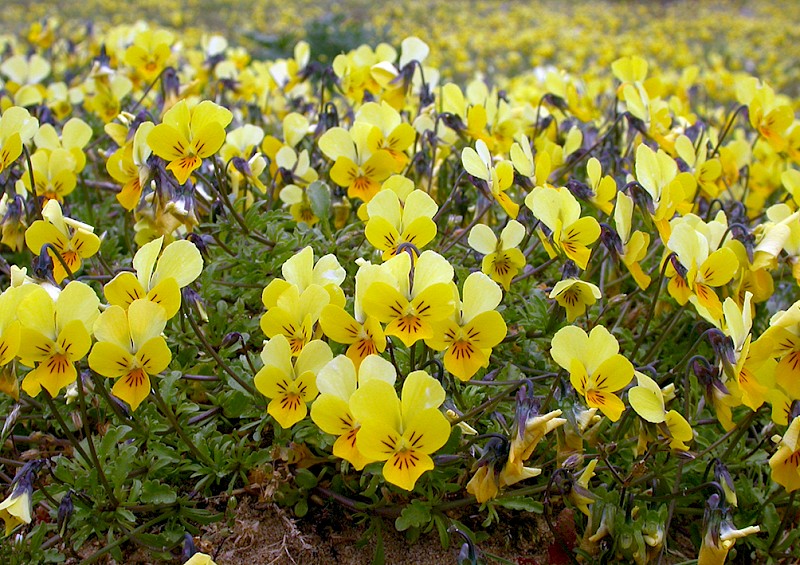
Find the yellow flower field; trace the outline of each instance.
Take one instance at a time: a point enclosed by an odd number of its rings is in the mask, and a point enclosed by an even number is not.
[[[8,0],[0,30],[0,511],[6,528],[1,563],[100,562],[192,563],[297,562],[286,545],[259,542],[243,517],[268,507],[282,517],[274,528],[290,528],[301,562],[325,562],[332,553],[372,562],[567,563],[795,562],[800,559],[797,492],[800,487],[800,73],[793,57],[800,7],[796,2],[411,2],[385,6],[372,2],[180,2],[165,17],[163,4],[147,1],[128,6],[93,0],[52,5]]]

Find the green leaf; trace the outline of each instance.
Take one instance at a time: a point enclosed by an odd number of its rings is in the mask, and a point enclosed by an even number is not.
[[[306,469],[299,469],[295,476],[295,481],[298,487],[302,489],[309,490],[313,488],[317,485],[317,479],[315,475]]]
[[[541,502],[536,501],[529,497],[515,497],[511,498],[494,500],[493,503],[508,509],[531,512],[539,514],[543,513],[544,506]]]
[[[411,527],[415,527],[419,528],[429,523],[431,518],[430,506],[420,501],[413,501],[410,505],[403,509],[400,516],[395,520],[395,526],[398,531],[404,531]]]
[[[315,181],[310,184],[306,190],[309,200],[311,208],[315,215],[320,218],[326,218],[329,216],[331,204],[331,192],[327,184],[321,181]]]
[[[111,427],[106,433],[97,449],[98,457],[102,460],[110,458],[112,454],[112,451],[117,445],[131,430],[131,427],[122,425],[124,426]]]
[[[384,565],[385,561],[384,545],[383,541],[381,525],[379,521],[374,529],[375,531],[376,540],[375,551],[372,562],[372,565]]]
[[[169,485],[164,484],[151,480],[147,480],[142,485],[142,490],[141,499],[144,503],[155,504],[170,504],[175,502],[177,498],[177,495]]]
[[[302,498],[295,504],[294,508],[294,512],[297,517],[300,518],[304,517],[308,511],[308,502],[306,498]]]

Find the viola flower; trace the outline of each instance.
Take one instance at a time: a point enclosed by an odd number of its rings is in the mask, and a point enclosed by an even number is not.
[[[682,305],[691,299],[707,311],[714,320],[722,318],[722,304],[713,288],[727,284],[735,275],[739,264],[733,251],[726,247],[719,248],[712,252],[707,238],[694,227],[685,222],[675,223],[666,246],[668,250],[676,253],[680,263],[686,270],[686,277],[679,275],[671,265],[667,267],[666,275],[670,277],[667,291]]]
[[[37,220],[26,230],[25,239],[28,248],[37,255],[41,253],[44,246],[48,244],[52,245],[55,250],[48,248],[47,252],[53,261],[53,277],[58,285],[68,276],[67,271],[55,255],[56,250],[68,268],[71,274],[75,274],[81,267],[84,259],[91,257],[96,254],[100,246],[100,239],[93,233],[94,227],[63,216],[60,204],[55,200],[49,200],[42,211],[43,220]]]
[[[541,230],[537,231],[550,257],[553,258],[562,253],[575,262],[581,269],[585,269],[591,253],[588,247],[599,238],[601,230],[596,219],[589,216],[581,217],[581,208],[579,203],[567,188],[549,188],[537,187],[525,198],[525,204],[550,232],[550,236],[546,238]]]
[[[23,145],[29,143],[38,129],[39,124],[37,119],[31,115],[24,107],[13,106],[3,111],[0,117],[0,174],[18,159],[22,153]]]
[[[364,312],[363,305],[364,291],[382,272],[378,266],[366,264],[360,267],[355,280],[354,316],[350,315],[343,307],[337,304],[328,304],[322,310],[319,317],[319,323],[325,335],[335,342],[349,345],[346,354],[357,370],[365,358],[370,355],[383,352],[386,347],[386,338],[382,327],[376,318],[367,316]],[[391,278],[387,277],[383,279],[391,282]]]
[[[340,355],[322,368],[317,376],[316,383],[320,394],[311,406],[311,418],[323,432],[338,436],[333,448],[333,454],[351,463],[356,470],[361,470],[367,464],[375,460],[364,456],[357,447],[357,438],[361,425],[352,415],[349,404],[352,396],[359,387],[374,379],[381,380],[394,387],[396,376],[396,370],[392,364],[376,355],[368,355],[358,369],[348,357]]]
[[[653,201],[653,207],[652,216],[663,242],[670,238],[670,230],[669,221],[682,204],[694,191],[695,181],[691,174],[687,172],[678,174],[677,164],[674,159],[661,149],[655,152],[643,143],[637,147],[635,165],[635,176],[639,183],[645,190]]]
[[[63,388],[76,380],[77,372],[74,363],[84,357],[90,349],[92,325],[99,314],[99,299],[93,290],[84,283],[73,281],[68,284],[55,300],[41,287],[33,285],[25,293],[17,309],[17,315],[21,325],[19,355],[22,364],[35,368],[26,375],[22,383],[22,389],[31,396],[37,396],[43,386],[53,398]]]
[[[705,144],[701,144],[696,153],[690,138],[685,135],[679,135],[675,142],[675,149],[677,154],[688,166],[693,173],[698,187],[708,199],[717,198],[721,191],[718,181],[722,173],[722,166],[720,160],[716,158],[707,159],[707,148]]]
[[[161,306],[146,299],[139,299],[132,302],[127,310],[119,306],[111,306],[101,313],[94,324],[94,334],[97,340],[88,357],[88,362],[91,369],[102,376],[118,379],[111,391],[113,395],[124,401],[135,411],[141,403],[150,393],[151,387],[150,376],[165,371],[171,360],[171,353],[162,334],[167,322],[166,312]]]
[[[132,68],[134,72],[146,83],[152,82],[168,63],[171,53],[171,45],[174,41],[174,35],[167,30],[159,29],[155,30],[145,29],[137,34],[131,45],[126,48],[124,55],[124,62]]]
[[[383,252],[381,257],[386,260],[396,255],[398,246],[404,243],[412,244],[416,249],[421,250],[436,236],[437,228],[432,218],[436,214],[438,207],[433,199],[422,190],[415,190],[410,193],[401,207],[399,195],[392,190],[382,190],[366,205],[369,216],[365,229],[366,238],[375,248]]]
[[[617,233],[620,238],[622,246],[621,260],[631,274],[639,287],[644,291],[649,285],[652,278],[643,271],[640,262],[646,257],[651,235],[637,230],[631,232],[634,212],[634,206],[633,199],[623,192],[618,192],[614,211],[614,217]]]
[[[468,244],[475,250],[484,255],[482,263],[482,272],[501,284],[507,292],[513,279],[526,263],[525,257],[517,247],[525,236],[525,227],[515,220],[510,220],[503,229],[498,240],[491,228],[483,224],[478,224],[473,227],[468,237]]]
[[[160,305],[165,311],[168,319],[172,318],[180,308],[181,302],[180,289],[188,285],[202,273],[203,261],[201,254],[194,244],[186,240],[173,241],[162,250],[163,236],[142,246],[133,258],[133,266],[136,271],[136,275],[128,271],[120,273],[105,285],[104,294],[110,304],[126,308],[135,300],[145,298]]]
[[[602,295],[600,289],[592,283],[573,278],[569,278],[560,281],[554,286],[548,298],[555,298],[557,303],[566,309],[567,319],[571,324],[577,317],[582,315],[586,312],[587,306],[593,305]]]
[[[278,298],[275,305],[268,309],[261,317],[260,326],[265,335],[269,338],[282,335],[287,339],[291,347],[293,356],[297,356],[309,342],[313,338],[315,325],[319,319],[323,307],[327,305],[330,299],[329,295],[320,285],[310,284],[301,294],[297,286],[291,285],[284,290]]]
[[[330,171],[330,179],[338,185],[347,189],[349,198],[358,198],[368,203],[380,190],[380,183],[388,178],[396,168],[395,160],[387,150],[370,151],[369,139],[372,131],[377,130],[380,136],[380,129],[365,123],[355,123],[350,131],[337,127],[331,128],[320,137],[318,144],[324,155],[335,162]]]
[[[144,122],[137,128],[132,142],[128,143],[121,147],[110,156],[106,164],[106,169],[114,180],[122,186],[122,191],[115,197],[125,209],[131,211],[139,204],[144,186],[150,176],[150,168],[147,162],[151,154],[151,150],[146,141],[147,137],[155,126],[152,122]]]
[[[22,471],[17,476],[12,484],[14,485],[12,493],[4,500],[0,504],[0,516],[3,520],[5,525],[5,536],[8,537],[15,528],[22,524],[30,524],[32,520],[32,487],[30,479],[27,473]]]
[[[625,408],[621,399],[613,393],[623,388],[632,380],[634,373],[633,365],[622,355],[618,353],[619,347],[617,340],[605,327],[598,325],[593,328],[588,336],[583,329],[576,326],[568,326],[559,330],[552,339],[551,355],[558,365],[569,371],[571,383],[578,393],[585,397],[587,404],[590,408],[597,408],[613,421],[617,421]]]
[[[232,113],[227,109],[207,100],[190,109],[186,101],[181,100],[165,113],[161,124],[155,126],[147,137],[147,142],[154,154],[169,162],[167,169],[173,172],[179,184],[183,185],[194,170],[200,167],[202,160],[211,156],[219,150],[225,141],[225,128],[232,120]]]
[[[374,154],[381,150],[387,151],[395,161],[394,172],[399,173],[407,166],[409,158],[406,152],[416,140],[416,132],[410,124],[403,122],[399,112],[383,100],[380,104],[372,102],[362,105],[356,115],[356,122],[361,122],[374,126],[369,135],[367,142],[369,151]]]
[[[730,550],[734,545],[736,540],[760,532],[760,527],[756,525],[740,529],[736,528],[731,519],[730,514],[724,505],[720,506],[720,496],[715,493],[708,499],[703,521],[705,532],[697,558],[698,565],[724,565]]]
[[[340,287],[346,276],[346,272],[334,254],[323,255],[315,264],[313,249],[308,245],[282,264],[282,271],[283,279],[277,278],[270,282],[262,293],[262,302],[265,308],[269,309],[275,306],[279,297],[290,286],[295,286],[301,293],[313,284],[324,288],[331,299],[329,303],[344,306],[346,300],[343,292]]]
[[[591,157],[586,165],[587,176],[592,194],[589,199],[596,207],[606,214],[611,214],[613,207],[613,201],[617,193],[617,186],[612,176],[608,175],[602,176],[602,167],[598,159]]]
[[[691,426],[681,414],[674,410],[666,411],[664,395],[662,390],[653,379],[637,371],[635,375],[639,384],[629,390],[628,395],[630,405],[639,416],[646,421],[655,424],[665,424],[668,432],[667,436],[671,438],[670,447],[680,451],[687,451],[688,447],[685,443],[693,440],[693,432]]]
[[[510,218],[516,219],[519,211],[519,205],[512,201],[506,192],[513,185],[514,173],[514,167],[510,161],[502,161],[494,167],[492,157],[486,144],[483,140],[479,139],[476,143],[476,148],[467,147],[462,150],[462,163],[466,171],[471,175],[486,182],[490,192]]]
[[[785,488],[787,492],[791,492],[800,489],[800,417],[795,417],[780,440],[779,447],[769,460],[769,464],[772,470],[772,480]]]
[[[447,260],[433,251],[424,251],[414,264],[413,281],[408,281],[412,266],[409,254],[403,253],[388,260],[380,267],[391,276],[391,283],[384,280],[376,280],[369,285],[364,293],[363,306],[366,314],[387,325],[385,329],[385,334],[399,337],[407,347],[419,340],[432,338],[434,334],[433,323],[447,318],[454,311],[455,303],[450,284],[453,278],[453,268]]]
[[[42,197],[46,200],[56,200],[60,202],[76,188],[77,178],[74,171],[75,163],[71,153],[65,149],[57,149],[52,151],[38,151],[31,156],[32,174],[26,162],[25,169],[22,179],[22,184],[28,192]],[[34,184],[30,183],[32,175]]]
[[[445,351],[444,360],[444,368],[462,381],[468,381],[480,368],[488,365],[491,350],[505,338],[507,331],[506,325],[501,315],[496,310],[502,298],[502,292],[499,286],[483,273],[471,273],[465,281],[463,288],[463,301],[451,317],[440,322],[433,322],[434,329],[433,337],[425,340],[426,344],[434,350]]]
[[[383,476],[386,481],[408,491],[412,491],[420,475],[435,467],[430,455],[447,443],[450,433],[450,424],[438,408],[444,400],[446,394],[440,383],[423,371],[414,371],[405,378],[400,399],[391,383],[378,379],[372,379],[359,387],[349,400],[352,414],[361,425],[356,444],[360,452],[366,457],[378,461],[386,461],[383,467]]]
[[[37,153],[41,151],[50,152],[63,149],[68,151],[72,159],[74,173],[78,174],[85,168],[86,158],[83,148],[90,142],[92,135],[92,129],[88,124],[79,118],[72,118],[64,124],[60,137],[53,126],[49,124],[42,125],[33,137],[37,148]]]
[[[316,381],[318,372],[333,358],[329,345],[319,340],[310,341],[293,361],[293,352],[287,339],[280,333],[264,344],[261,356],[264,366],[254,377],[254,383],[258,391],[271,400],[268,406],[268,412],[283,428],[288,429],[307,415],[307,403],[313,401],[318,395]]]

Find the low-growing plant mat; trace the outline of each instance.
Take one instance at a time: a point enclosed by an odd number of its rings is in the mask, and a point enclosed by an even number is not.
[[[459,563],[700,563],[790,563],[800,561],[797,491],[800,487],[800,133],[797,68],[791,50],[797,38],[798,3],[481,2],[339,3],[330,8],[312,2],[215,4],[186,0],[168,14],[152,1],[125,7],[94,1],[64,4],[56,19],[43,3],[6,3],[0,45],[0,516],[4,523],[0,563]]]

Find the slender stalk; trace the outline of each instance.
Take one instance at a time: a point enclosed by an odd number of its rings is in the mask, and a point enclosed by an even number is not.
[[[106,490],[113,507],[119,506],[119,502],[105,476],[102,465],[98,458],[88,421],[89,417],[86,407],[85,396],[85,390],[83,384],[81,374],[76,380],[78,391],[78,397],[85,437],[89,450],[91,456],[101,482]]]
[[[206,351],[228,375],[250,394],[255,396],[255,391],[253,387],[239,377],[218,354],[211,345],[202,330],[194,319],[188,307],[182,301],[181,308],[185,317],[189,322],[192,328]]]
[[[172,426],[195,457],[201,460],[207,465],[213,467],[214,465],[213,461],[199,450],[180,424],[175,414],[164,400],[159,391],[157,385],[152,388],[152,393],[160,410],[166,417]]]

